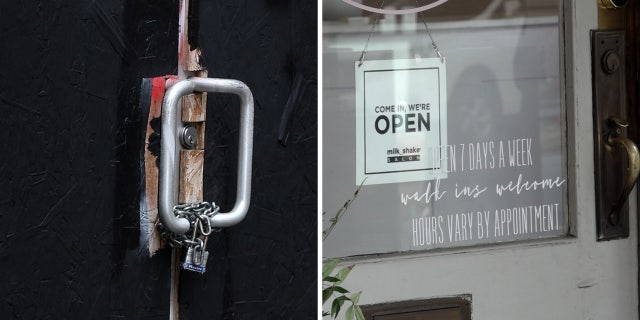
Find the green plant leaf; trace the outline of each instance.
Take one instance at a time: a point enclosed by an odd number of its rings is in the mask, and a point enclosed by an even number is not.
[[[345,300],[347,300],[349,299],[345,296],[340,296],[333,300],[332,305],[331,316],[335,318],[338,315],[341,308],[344,303]]]
[[[330,275],[333,271],[339,262],[341,260],[337,259],[335,259],[323,264],[323,269],[322,274],[323,278]]]
[[[345,320],[353,320],[354,318],[354,305],[352,305],[348,307],[345,312]]]
[[[333,288],[332,286],[325,289],[323,289],[322,294],[323,301],[322,304],[324,305],[332,295],[333,293]]]
[[[358,304],[360,298],[361,292],[358,292],[356,293],[352,295],[351,295],[350,299],[353,303],[354,304]]]
[[[336,278],[340,279],[340,281],[344,281],[344,280],[348,275],[354,267],[356,265],[351,265],[341,269],[336,275]]]
[[[323,282],[327,282],[338,283],[342,281],[342,280],[336,277],[332,276],[327,276],[323,278]]]
[[[331,287],[333,288],[333,290],[340,293],[345,294],[345,293],[349,293],[350,292],[346,289],[340,286],[335,285]]]
[[[357,320],[365,320],[365,318],[361,309],[360,306],[356,305],[355,305],[354,310],[355,308],[355,315]]]

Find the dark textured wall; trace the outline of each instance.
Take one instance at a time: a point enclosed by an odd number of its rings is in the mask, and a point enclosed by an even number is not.
[[[151,259],[139,252],[138,216],[140,128],[139,90],[141,78],[176,73],[177,47],[177,1],[5,1],[0,4],[0,116],[0,260],[0,319],[166,319],[168,315],[170,251],[165,249]],[[181,273],[180,306],[181,319],[316,319],[316,167],[316,99],[317,95],[316,4],[293,1],[221,1],[199,0],[199,40],[210,76],[240,79],[252,88],[256,102],[252,204],[247,218],[239,225],[223,230],[210,240],[207,274]],[[237,127],[237,101],[231,97],[210,95],[207,122],[207,147],[205,177],[205,199],[217,202],[228,211],[234,200]],[[279,131],[289,134],[286,143],[279,138]]]

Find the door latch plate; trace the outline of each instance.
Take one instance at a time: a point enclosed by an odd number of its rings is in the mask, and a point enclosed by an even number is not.
[[[609,143],[608,139],[614,130],[616,135],[627,137],[626,128],[613,128],[611,119],[627,119],[625,69],[625,46],[624,31],[612,30],[603,31],[597,30],[591,30],[592,50],[592,69],[594,136],[594,155],[597,235],[599,241],[629,237],[629,214],[628,205],[624,205],[620,210],[613,210],[623,190],[623,183],[628,164],[624,152]]]

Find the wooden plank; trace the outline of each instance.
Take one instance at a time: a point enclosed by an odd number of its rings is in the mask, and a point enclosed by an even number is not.
[[[187,122],[204,122],[206,118],[207,92],[201,93],[196,93],[183,96],[182,101],[182,114],[181,112],[182,121]],[[208,74],[206,70],[200,70],[202,71],[196,72],[195,76],[199,77],[206,78]]]
[[[205,134],[206,122],[195,122],[193,124],[198,132],[197,141],[195,148],[195,149],[204,150],[205,146]]]
[[[196,128],[198,135],[196,146],[194,150],[182,150],[181,155],[180,166],[181,170],[180,175],[179,203],[199,202],[203,201],[203,181],[202,177],[204,168],[205,125],[206,115],[206,93],[195,93],[183,97],[182,112],[182,121],[190,123]],[[195,73],[195,76],[202,77],[207,77],[207,71],[203,70]]]
[[[206,103],[207,93],[196,93],[183,96],[182,101],[182,120],[186,122],[201,122],[205,121],[206,117]]]
[[[155,129],[160,130],[159,122],[160,120],[162,103],[165,91],[166,82],[176,78],[173,76],[152,78],[151,98],[149,108],[145,138],[144,163],[145,191],[142,209],[143,213],[146,218],[146,229],[147,245],[150,257],[154,255],[156,251],[163,247],[164,243],[157,228],[159,222],[158,209],[158,183],[159,179],[158,156],[158,151],[153,149],[160,143],[157,139],[159,134]],[[141,106],[142,109],[148,106]]]
[[[179,203],[189,203],[202,201],[203,197],[203,187],[202,189],[203,178],[204,150],[181,150],[180,155],[180,182]]]
[[[203,176],[204,150],[199,146],[204,146],[204,122],[206,118],[206,93],[187,95],[182,98],[181,114],[183,122],[193,122],[198,131],[198,139],[197,146],[201,150],[180,150],[180,167],[178,203],[202,202],[203,198]],[[206,77],[207,75],[200,63],[201,53],[200,49],[190,50],[190,45],[188,40],[189,0],[180,0],[179,24],[180,28],[179,40],[178,77],[181,81],[192,75]],[[182,250],[174,248],[172,252],[172,262],[171,267],[172,273],[170,303],[170,320],[179,320],[179,304],[178,299],[179,295],[180,265]],[[201,70],[201,74],[196,73]]]
[[[201,64],[201,49],[197,48],[193,50],[189,50],[189,45],[187,41],[185,41],[187,47],[183,49],[186,54],[183,61],[182,66],[184,71],[192,72],[204,70]]]
[[[171,274],[170,309],[170,320],[179,320],[179,301],[178,303],[179,290],[180,276],[181,272],[180,265],[183,254],[183,250],[180,248],[172,248],[171,264],[172,266],[171,270]]]

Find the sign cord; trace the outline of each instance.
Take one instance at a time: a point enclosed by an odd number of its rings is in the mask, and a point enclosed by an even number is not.
[[[422,22],[432,43],[432,46],[437,56],[443,64],[444,62],[444,57],[440,51],[431,33],[427,23],[424,17],[422,12],[420,12],[419,15]],[[379,12],[376,17],[369,33],[364,47],[359,58],[358,63],[359,68],[363,63],[364,58],[372,35],[378,23],[380,18]],[[384,0],[381,1],[380,9],[382,9],[384,5]],[[420,6],[417,0],[416,1],[416,7]]]
[[[433,48],[437,56],[440,60],[443,64],[444,62],[444,58],[439,49],[431,33],[427,23],[424,17],[422,12],[420,12],[419,15],[424,25],[428,35],[432,43]],[[416,6],[419,7],[419,5],[418,0],[416,0]]]
[[[359,60],[358,67],[360,67],[363,63],[364,57],[367,50],[368,45],[370,41],[371,36],[374,31],[375,28],[378,23],[381,14],[378,13],[376,16],[374,23],[373,23],[366,42],[360,57]],[[382,9],[384,5],[384,0],[381,1],[380,9]]]

